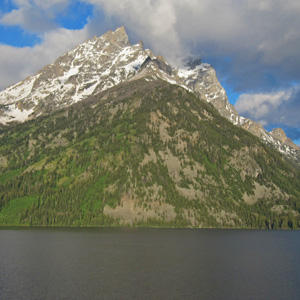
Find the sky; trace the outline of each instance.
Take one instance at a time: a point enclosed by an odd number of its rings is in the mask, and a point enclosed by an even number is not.
[[[64,0],[0,0],[0,90],[29,76],[34,74],[45,65],[51,63],[62,54],[88,39],[124,25],[132,44],[143,40],[145,47],[151,49],[155,54],[164,56],[174,66],[179,64],[182,59],[187,56],[201,57],[202,61],[210,64],[215,68],[218,78],[225,89],[230,101],[241,115],[261,123],[268,131],[280,126],[296,144],[300,144],[300,0],[142,0],[84,0],[80,1]]]

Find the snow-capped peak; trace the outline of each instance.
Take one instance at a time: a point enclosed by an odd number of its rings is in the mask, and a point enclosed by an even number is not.
[[[60,57],[52,64],[46,66],[35,75],[27,78],[23,81],[8,88],[0,93],[0,123],[5,124],[15,121],[22,122],[49,111],[70,105],[126,81],[138,79],[143,77],[147,80],[155,80],[159,78],[173,84],[179,85],[193,92],[201,99],[210,103],[226,118],[236,125],[240,126],[256,135],[266,142],[273,145],[280,151],[293,156],[297,150],[292,148],[278,139],[274,134],[268,132],[260,125],[248,119],[239,116],[234,107],[229,102],[225,91],[218,80],[215,71],[211,65],[204,63],[198,58],[189,58],[184,61],[184,67],[178,68],[172,68],[162,56],[156,56],[149,50],[145,50],[142,42],[134,45],[130,44],[124,26],[114,31],[110,31],[101,36],[86,41]]]
[[[98,38],[96,37],[86,41],[57,59],[54,63],[45,67],[36,74],[15,85],[8,88],[0,93],[0,104],[5,105],[1,108],[0,117],[0,123],[7,123],[11,121],[22,121],[40,114],[45,110],[68,106],[78,101],[82,100],[95,93],[107,89],[120,83],[135,75],[135,74],[146,58],[153,55],[150,50],[144,50],[142,42],[131,46],[124,27],[120,27],[115,31],[110,31]],[[21,102],[22,109],[17,109],[20,105]]]

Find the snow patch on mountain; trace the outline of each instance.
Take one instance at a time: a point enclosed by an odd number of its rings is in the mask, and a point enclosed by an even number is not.
[[[6,124],[13,121],[22,122],[23,122],[28,119],[30,115],[34,112],[34,109],[32,108],[28,110],[24,109],[20,109],[16,104],[10,104],[12,105],[8,105],[4,114],[1,119],[2,123],[5,124]]]
[[[8,88],[0,93],[0,103],[5,105],[8,104],[14,103],[24,98],[29,96],[32,91],[33,86],[36,79],[38,79],[39,75],[40,74],[33,76],[32,76],[26,79],[22,82],[16,84]]]

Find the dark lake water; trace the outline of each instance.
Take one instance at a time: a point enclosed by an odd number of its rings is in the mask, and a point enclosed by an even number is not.
[[[160,229],[16,229],[12,230],[0,229],[0,299],[216,299],[220,300],[233,299],[300,299],[300,231],[218,230]]]

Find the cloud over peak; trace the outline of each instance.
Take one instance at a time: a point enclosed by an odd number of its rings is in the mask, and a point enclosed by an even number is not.
[[[113,29],[121,25],[125,25],[131,38],[135,42],[142,39],[155,53],[163,55],[172,63],[178,61],[184,56],[193,55],[200,56],[215,67],[219,75],[227,80],[227,83],[240,92],[271,89],[274,85],[286,88],[291,81],[300,81],[300,17],[300,5],[298,0],[221,0],[147,0],[143,1],[131,0],[82,0],[77,3],[92,5],[95,13],[89,18],[86,27],[91,37],[95,35],[100,35],[109,29]],[[31,33],[42,34],[60,29],[56,17],[66,11],[73,3],[69,0],[55,0],[51,1],[37,0],[15,0],[16,9],[1,15],[0,23],[7,25],[17,25]],[[222,57],[229,58],[222,61]]]
[[[242,91],[246,90],[270,88],[275,84],[283,87],[288,85],[291,80],[300,81],[300,21],[300,6],[298,0],[243,0],[239,1],[231,0],[203,0],[199,1],[193,0],[148,0],[144,1],[130,0],[119,1],[115,0],[84,0],[88,3],[91,3],[106,14],[116,26],[125,25],[131,35],[140,38],[155,51],[172,61],[190,54],[201,55],[203,59],[213,64],[221,75],[228,78],[228,83],[235,86],[236,90]],[[230,57],[230,65],[226,61],[222,63],[221,57]]]

